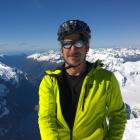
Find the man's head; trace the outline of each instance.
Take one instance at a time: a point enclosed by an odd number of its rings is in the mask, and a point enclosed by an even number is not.
[[[69,20],[61,24],[58,30],[58,41],[60,41],[61,45],[61,51],[65,62],[67,66],[71,66],[75,67],[78,66],[84,62],[85,62],[86,54],[89,49],[89,41],[91,36],[91,32],[89,27],[85,22],[78,20]]]

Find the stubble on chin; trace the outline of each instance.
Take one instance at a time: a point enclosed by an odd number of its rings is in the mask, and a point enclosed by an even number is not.
[[[73,55],[75,56],[71,55],[69,57],[65,58],[64,57],[64,62],[68,65],[75,66],[79,65],[80,62],[81,64],[81,55],[77,54],[79,55]]]

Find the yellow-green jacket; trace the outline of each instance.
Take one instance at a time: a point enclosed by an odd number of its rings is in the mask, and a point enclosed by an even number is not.
[[[42,140],[121,140],[124,132],[126,120],[126,114],[119,86],[117,81],[113,73],[102,68],[98,66],[96,67],[93,65],[88,73],[85,78],[83,83],[79,99],[75,118],[74,125],[72,131],[69,128],[63,116],[60,103],[60,97],[58,84],[56,76],[61,73],[61,70],[47,71],[47,73],[42,80],[40,85],[39,92],[39,116],[38,120],[40,132]]]

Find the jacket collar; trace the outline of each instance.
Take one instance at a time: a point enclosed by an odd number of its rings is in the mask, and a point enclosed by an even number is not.
[[[63,70],[65,70],[64,64],[59,67],[53,70],[46,70],[46,74],[52,76],[57,76],[61,74]],[[87,64],[88,70],[89,71],[94,68],[95,69],[97,69],[103,66],[103,64],[101,60],[97,60],[95,63],[91,63],[87,61],[86,60]]]

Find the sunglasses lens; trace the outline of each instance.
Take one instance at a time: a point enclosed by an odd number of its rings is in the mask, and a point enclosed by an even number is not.
[[[84,41],[82,40],[79,40],[75,41],[75,43],[73,45],[80,48],[81,47],[83,47],[84,43]]]
[[[72,43],[68,41],[65,41],[62,43],[62,47],[66,48],[70,48],[72,44],[70,44]]]
[[[62,43],[62,47],[66,48],[70,48],[72,45],[79,48],[82,47],[83,47],[84,43],[84,41],[82,40],[76,40],[74,41],[63,41]]]

